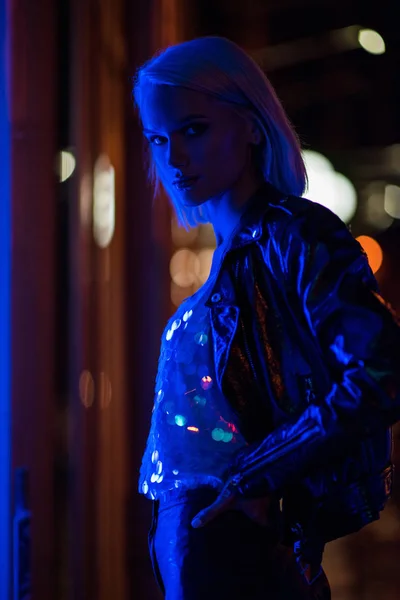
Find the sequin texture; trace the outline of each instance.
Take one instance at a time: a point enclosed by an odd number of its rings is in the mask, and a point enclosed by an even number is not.
[[[239,430],[232,409],[216,383],[210,321],[210,308],[205,305],[205,295],[196,294],[182,304],[168,323],[161,338],[161,347],[155,389],[154,409],[150,431],[142,463],[138,491],[150,498],[159,498],[163,492],[178,488],[192,488],[202,484],[222,487],[225,472],[237,450],[246,444]]]

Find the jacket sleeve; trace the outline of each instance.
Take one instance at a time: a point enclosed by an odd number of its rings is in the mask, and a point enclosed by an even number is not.
[[[240,492],[248,496],[261,485],[273,492],[329,460],[344,456],[348,449],[380,428],[387,428],[400,419],[400,328],[394,313],[379,295],[376,282],[361,247],[341,221],[327,209],[315,204],[288,223],[279,246],[282,283],[290,292],[295,311],[305,321],[310,332],[317,340],[332,381],[332,386],[326,397],[315,399],[300,416],[276,429],[261,442],[246,447],[236,457],[231,473]]]

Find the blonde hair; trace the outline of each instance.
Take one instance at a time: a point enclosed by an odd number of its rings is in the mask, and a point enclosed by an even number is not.
[[[262,133],[263,139],[257,158],[258,165],[261,169],[265,180],[285,194],[302,195],[306,185],[307,177],[299,140],[270,82],[257,63],[236,44],[225,38],[213,36],[198,38],[169,47],[159,52],[139,68],[134,79],[133,94],[135,105],[140,115],[146,87],[154,85],[168,85],[182,87],[210,95],[233,106],[240,112],[244,112],[253,117]],[[189,208],[183,206],[176,197],[171,186],[160,180],[150,154],[150,161],[148,174],[156,196],[161,184],[173,203],[178,220],[185,227],[208,221],[205,206]]]

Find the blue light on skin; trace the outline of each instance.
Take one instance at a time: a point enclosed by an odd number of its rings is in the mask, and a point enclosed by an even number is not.
[[[246,202],[262,183],[264,178],[253,161],[252,147],[261,142],[261,135],[255,120],[245,113],[239,115],[237,109],[219,101],[209,95],[176,86],[157,85],[147,87],[141,110],[144,134],[150,146],[151,154],[158,175],[166,187],[171,189],[183,206],[194,207],[207,203],[207,213],[214,230],[218,246],[229,236],[237,225],[244,210]],[[185,178],[196,178],[195,184],[185,189],[175,190],[174,182],[180,175]]]
[[[2,175],[0,181],[0,333],[0,479],[0,584],[1,598],[8,598],[10,586],[10,563],[9,559],[10,525],[10,403],[10,265],[11,258],[10,249],[10,131],[6,91],[7,87],[6,60],[5,52],[6,48],[6,3],[1,1],[0,7],[0,72],[0,162]]]

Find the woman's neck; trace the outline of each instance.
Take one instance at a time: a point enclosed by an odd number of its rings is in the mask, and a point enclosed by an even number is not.
[[[210,200],[207,204],[207,209],[210,221],[213,227],[218,247],[229,239],[239,223],[242,215],[246,208],[248,201],[261,186],[264,182],[264,179],[260,177],[253,177],[245,181],[240,182],[237,186],[217,197]]]

